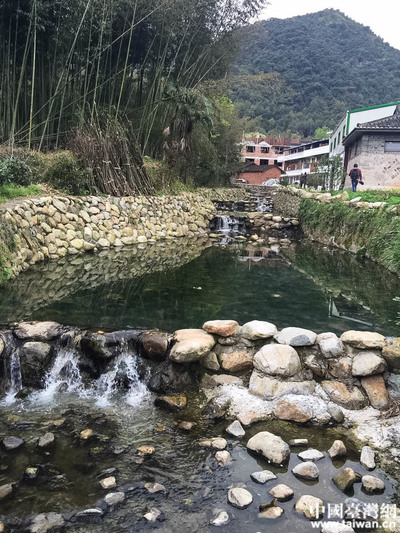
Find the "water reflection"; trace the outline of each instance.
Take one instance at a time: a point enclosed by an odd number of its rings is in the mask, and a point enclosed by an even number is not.
[[[372,262],[359,259],[351,254],[304,243],[282,247],[278,243],[261,247],[244,242],[226,246],[210,246],[210,240],[192,240],[137,247],[36,266],[8,284],[1,292],[0,324],[23,320],[54,320],[76,326],[109,329],[138,328],[159,328],[168,331],[190,327],[200,327],[207,319],[235,319],[241,324],[254,319],[271,321],[280,328],[288,326],[307,327],[317,332],[326,331],[342,332],[348,329],[375,329],[389,335],[395,335],[398,304],[392,299],[400,293],[400,279]]]

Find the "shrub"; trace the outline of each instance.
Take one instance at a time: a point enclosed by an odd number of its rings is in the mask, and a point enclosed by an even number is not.
[[[24,186],[30,184],[32,179],[32,174],[30,169],[26,163],[19,159],[13,158],[5,158],[0,160],[0,185],[3,185],[11,183]]]
[[[43,177],[43,181],[55,188],[72,195],[78,195],[86,193],[89,189],[89,173],[72,152],[65,151],[46,154],[46,164],[47,168]]]

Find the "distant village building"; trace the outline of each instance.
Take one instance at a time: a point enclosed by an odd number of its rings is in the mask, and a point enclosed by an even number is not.
[[[356,109],[347,112],[331,134],[329,144],[329,153],[330,157],[341,155],[347,169],[347,161],[345,161],[345,149],[343,142],[345,138],[358,124],[376,120],[392,115],[400,101],[395,102]]]
[[[289,183],[299,182],[301,174],[307,174],[315,172],[318,170],[321,164],[321,159],[329,155],[329,138],[325,138],[299,143],[301,144],[292,145],[283,155],[278,157],[278,164],[282,165],[285,175],[288,179]]]
[[[297,141],[295,139],[279,137],[262,137],[261,134],[242,138],[241,160],[245,164],[243,169],[239,174],[239,180],[245,180],[248,184],[258,185],[262,184],[270,179],[275,179],[279,180],[283,172],[283,168],[282,164],[278,162],[278,158],[286,150],[288,150],[292,143]]]
[[[400,104],[397,104],[391,114],[379,119],[356,124],[344,140],[343,144],[344,150],[344,161],[347,174],[356,162],[361,169],[366,187],[371,188],[385,187],[394,188],[400,187]],[[350,179],[347,175],[345,186],[350,186]]]

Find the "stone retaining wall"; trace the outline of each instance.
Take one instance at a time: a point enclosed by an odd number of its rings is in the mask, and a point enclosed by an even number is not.
[[[299,210],[300,206],[301,197],[297,193],[297,189],[293,189],[288,187],[280,187],[274,196],[274,211],[279,214],[285,217],[298,217]]]
[[[249,412],[249,406],[245,403],[237,408],[237,416],[241,423],[248,425],[265,415],[285,420],[320,425],[343,422],[347,412],[361,410],[368,406],[380,411],[387,411],[399,394],[396,374],[400,373],[400,339],[388,339],[376,332],[347,331],[339,337],[330,332],[318,334],[302,328],[288,327],[280,331],[271,323],[255,320],[241,326],[233,320],[213,320],[205,323],[201,329],[183,329],[170,334],[154,330],[145,332],[127,331],[108,333],[83,332],[52,322],[19,324],[15,329],[0,332],[0,367],[7,370],[11,352],[20,353],[23,387],[43,387],[45,373],[51,368],[55,342],[68,332],[77,351],[76,360],[83,373],[93,373],[93,378],[105,371],[105,364],[120,354],[123,346],[132,341],[136,350],[153,363],[149,385],[152,391],[170,394],[184,391],[188,384],[200,379],[203,390],[215,391],[224,384],[248,388],[249,393],[263,401],[258,412]]]
[[[108,198],[91,196],[85,197],[47,197],[27,199],[9,206],[5,203],[0,212],[0,226],[8,227],[9,242],[2,244],[8,248],[8,253],[3,253],[7,260],[5,267],[11,269],[13,276],[37,262],[47,259],[57,259],[65,256],[140,243],[153,242],[164,239],[205,234],[215,210],[212,202],[200,194],[185,194],[180,196]]]

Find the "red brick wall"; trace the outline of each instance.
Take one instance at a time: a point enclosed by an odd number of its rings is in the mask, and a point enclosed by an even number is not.
[[[239,178],[247,180],[249,184],[257,185],[261,185],[265,181],[269,179],[275,178],[279,179],[282,173],[279,168],[274,167],[262,172],[244,172],[239,174]]]

